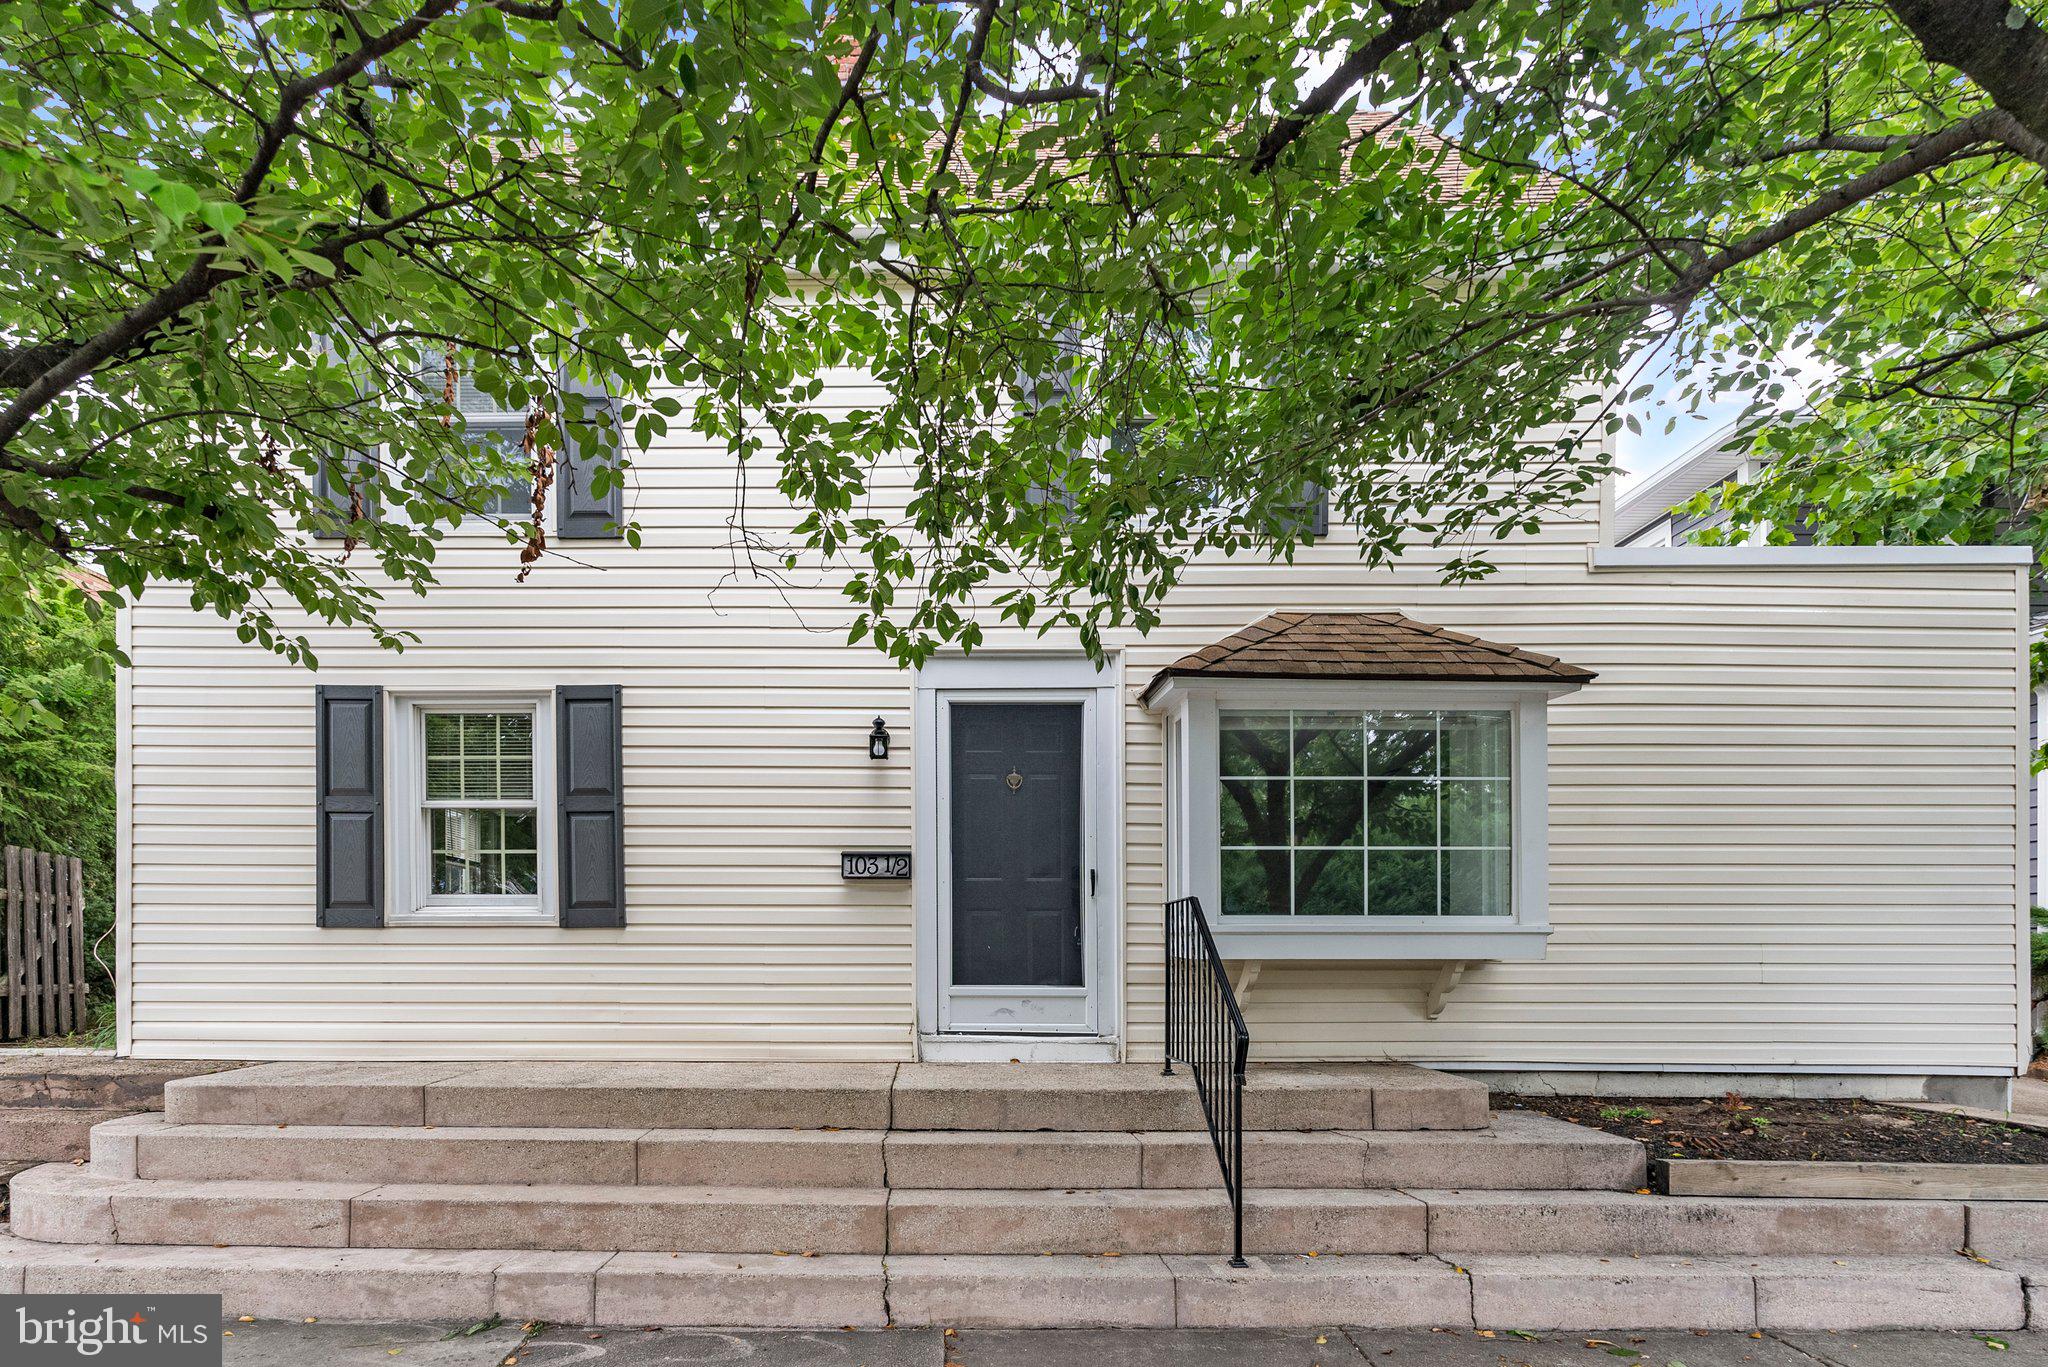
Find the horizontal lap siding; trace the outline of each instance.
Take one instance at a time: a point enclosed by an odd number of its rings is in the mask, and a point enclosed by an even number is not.
[[[730,546],[736,482],[721,450],[678,437],[638,461],[629,503],[646,537],[641,551],[581,543],[516,586],[514,552],[485,537],[451,544],[430,597],[391,596],[383,620],[423,636],[400,657],[376,651],[354,633],[316,630],[321,682],[513,688],[582,682],[623,684],[629,922],[623,931],[459,928],[320,931],[313,926],[312,683],[159,588],[132,615],[132,1040],[142,1055],[245,1057],[909,1058],[915,1026],[910,885],[840,881],[838,850],[911,844],[910,680],[864,647],[842,646],[848,613],[831,577],[812,570],[752,580]],[[2010,1065],[2017,1047],[2014,826],[2019,588],[2013,571],[1587,573],[1598,521],[1592,505],[1492,551],[1499,573],[1474,586],[1437,584],[1443,552],[1418,551],[1393,572],[1362,571],[1342,529],[1289,567],[1239,558],[1195,566],[1149,641],[1123,641],[1129,696],[1161,665],[1275,608],[1390,609],[1560,655],[1603,676],[1552,710],[1552,942],[1545,963],[1475,967],[1436,1023],[1424,1020],[1420,971],[1271,967],[1259,980],[1249,1011],[1261,1054],[1274,1058],[1387,1056],[1490,1063],[1929,1069]],[[1134,1056],[1158,1054],[1163,840],[1160,728],[1132,702],[1126,714],[1126,1033]],[[772,544],[794,524],[765,466],[749,473],[746,525]],[[886,765],[867,760],[863,737],[878,713],[897,739]],[[902,495],[904,471],[888,470],[877,503]],[[990,647],[1046,643],[997,630]],[[864,391],[842,384],[828,397],[851,406]]]
[[[1377,1056],[1488,1065],[1927,1071],[2011,1069],[2020,1052],[2017,948],[2021,582],[2010,568],[1590,573],[1575,571],[1554,563],[1466,589],[1354,576],[1352,606],[1395,608],[1423,620],[1546,651],[1599,672],[1598,681],[1551,707],[1550,910],[1555,930],[1544,962],[1473,965],[1433,1023],[1422,1007],[1433,969],[1276,965],[1262,969],[1246,1013],[1260,1054],[1269,1059]],[[1134,680],[1223,632],[1231,613],[1174,614],[1130,662]],[[1157,980],[1157,925],[1133,926],[1133,975]],[[1278,576],[1241,588],[1247,606],[1305,606]],[[1133,787],[1157,800],[1157,767]],[[1157,1009],[1139,1036],[1157,1050]]]

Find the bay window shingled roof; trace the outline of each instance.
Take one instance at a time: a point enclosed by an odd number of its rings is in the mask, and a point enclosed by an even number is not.
[[[1147,699],[1172,677],[1218,677],[1314,680],[1586,683],[1595,673],[1534,651],[1491,642],[1469,634],[1418,622],[1398,612],[1320,612],[1286,611],[1274,613],[1162,669],[1147,685],[1140,700]]]

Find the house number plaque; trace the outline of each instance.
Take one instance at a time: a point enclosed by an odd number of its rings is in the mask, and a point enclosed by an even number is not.
[[[852,880],[905,880],[911,877],[912,857],[909,851],[841,851],[841,878]]]

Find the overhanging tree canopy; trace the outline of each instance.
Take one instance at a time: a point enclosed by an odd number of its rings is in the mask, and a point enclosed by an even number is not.
[[[1743,511],[1793,500],[1839,536],[2039,535],[2038,520],[1973,512],[2025,506],[2040,469],[2048,39],[2029,4],[1842,0],[1733,8],[1601,3],[913,0],[811,8],[784,0],[374,0],[228,8],[212,0],[15,0],[0,12],[0,595],[50,559],[93,560],[123,594],[165,577],[276,650],[305,653],[273,599],[378,632],[370,565],[404,588],[430,583],[435,539],[529,459],[465,442],[447,395],[456,371],[505,404],[552,416],[563,377],[624,396],[628,461],[673,423],[691,422],[773,468],[803,519],[798,545],[755,551],[822,556],[842,574],[862,633],[900,659],[980,635],[982,610],[1040,626],[1140,625],[1193,552],[1300,540],[1302,486],[1324,484],[1372,563],[1418,541],[1450,546],[1449,575],[1483,574],[1490,539],[1578,497],[1601,472],[1572,438],[1532,444],[1532,430],[1619,424],[1643,344],[1671,332],[1702,385],[1771,395],[1797,359],[1818,397],[1762,436],[1783,457]],[[309,479],[331,452],[364,452],[347,549],[293,530],[324,515]],[[826,368],[870,366],[888,400],[848,414],[811,407]],[[912,462],[916,496],[902,513],[874,514],[862,492],[881,460]],[[506,518],[507,537],[546,564],[538,529]],[[534,446],[562,440],[540,416]]]

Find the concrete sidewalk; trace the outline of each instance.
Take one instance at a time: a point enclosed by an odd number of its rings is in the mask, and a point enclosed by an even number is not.
[[[821,1332],[543,1328],[531,1333],[512,1323],[477,1329],[441,1324],[344,1324],[260,1322],[228,1324],[226,1360],[230,1367],[561,1367],[597,1363],[607,1367],[1071,1367],[1447,1367],[1952,1367],[1979,1361],[2001,1367],[2048,1367],[2048,1334],[1907,1332],[1760,1334],[1658,1332],[1479,1336],[1472,1331],[1414,1332],[1341,1331],[1052,1331],[930,1330]]]

